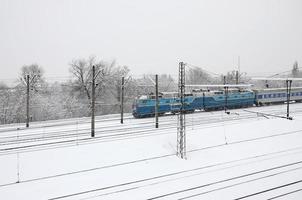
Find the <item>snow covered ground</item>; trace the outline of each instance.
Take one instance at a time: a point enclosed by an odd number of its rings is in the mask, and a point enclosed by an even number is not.
[[[0,127],[0,199],[61,199],[65,200],[86,199],[219,199],[302,199],[302,104],[292,104],[291,109],[294,120],[290,120],[274,117],[264,117],[259,114],[247,112],[242,109],[232,110],[229,116],[222,111],[212,112],[204,112],[186,115],[187,127],[187,160],[182,160],[176,156],[176,116],[160,117],[160,129],[154,129],[154,119],[137,119],[127,118],[123,125],[119,124],[118,116],[97,117],[96,132],[96,138],[90,140],[89,131],[90,124],[88,118],[36,123],[32,124],[31,128],[25,129],[19,124]],[[286,105],[264,107],[244,109],[249,111],[267,113],[285,116]]]

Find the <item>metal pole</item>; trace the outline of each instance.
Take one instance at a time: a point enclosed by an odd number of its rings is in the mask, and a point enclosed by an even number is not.
[[[287,92],[287,119],[290,119],[289,114],[289,105],[291,92],[291,88],[292,80],[286,80]]]
[[[224,87],[225,91],[225,113],[227,113],[227,109],[228,97],[228,87],[226,86]]]
[[[240,56],[238,56],[238,70],[240,74]]]
[[[238,86],[239,82],[239,73],[240,72],[236,71],[236,83]]]
[[[26,108],[26,127],[29,127],[29,101],[30,95],[29,97],[30,93],[29,95],[30,90],[29,77],[29,75],[27,75],[26,78],[27,92]]]
[[[159,104],[158,89],[158,76],[156,73],[155,78],[155,93],[156,97],[155,110],[155,128],[158,128],[159,126],[158,122],[159,108]]]
[[[91,137],[94,137],[95,135],[95,67],[93,64],[92,69],[92,92],[91,99],[92,97],[91,102]]]
[[[124,77],[122,77],[121,88],[121,108],[120,106],[121,110],[121,124],[123,124],[123,120],[124,108],[123,110],[124,104],[123,106],[124,102]]]
[[[16,183],[20,183],[20,159],[19,150],[17,153],[17,179]],[[19,129],[17,129],[17,135],[18,147],[19,145]]]
[[[223,83],[225,86],[226,82],[226,76],[223,76]]]
[[[179,65],[179,74],[178,91],[178,95],[180,99],[180,112],[178,116],[178,120],[177,137],[177,155],[184,159],[186,158],[186,137],[185,114],[185,64],[182,62],[180,62]]]

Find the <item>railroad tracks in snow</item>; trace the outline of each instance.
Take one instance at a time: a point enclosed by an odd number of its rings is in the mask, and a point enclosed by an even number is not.
[[[33,129],[19,130],[0,137],[0,155],[5,155],[11,153],[33,151],[39,149],[55,148],[60,147],[83,144],[127,139],[141,137],[146,137],[154,135],[168,134],[172,134],[176,131],[177,125],[175,116],[166,116],[161,118],[159,130],[154,128],[154,118],[138,119],[131,119],[130,123],[124,124],[118,124],[118,118],[110,118],[109,120],[99,121],[96,127],[96,137],[91,139],[90,134],[89,123],[76,124],[76,127],[66,127],[66,130],[49,130],[44,127],[39,130],[37,127]],[[187,116],[187,128],[198,129],[208,128],[239,123],[245,120],[259,119],[263,116],[257,116],[254,112],[249,113],[242,110],[231,110],[231,113],[227,115],[223,111],[211,112],[204,112],[194,113]],[[262,112],[278,115],[285,114],[279,109],[268,107],[262,107],[257,109],[263,110]],[[302,108],[296,108],[292,113],[296,115],[302,112]],[[36,131],[33,134],[32,131]],[[61,128],[65,127],[59,126]]]

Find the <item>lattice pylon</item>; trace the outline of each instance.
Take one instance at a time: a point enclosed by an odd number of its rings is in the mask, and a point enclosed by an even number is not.
[[[178,119],[177,136],[177,154],[180,158],[185,159],[186,159],[186,130],[185,125],[186,127],[185,120],[185,64],[182,62],[180,62],[179,65],[179,73],[178,92],[178,96],[180,100],[180,111],[178,115]]]

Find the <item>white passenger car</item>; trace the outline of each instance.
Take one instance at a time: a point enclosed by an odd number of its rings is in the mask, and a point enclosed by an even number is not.
[[[255,96],[255,101],[257,105],[261,105],[277,103],[281,103],[287,101],[287,95],[286,88],[268,88],[266,89],[255,89],[254,91],[256,95]],[[301,102],[302,100],[302,87],[292,87],[291,89],[291,93],[290,100],[292,101]]]

